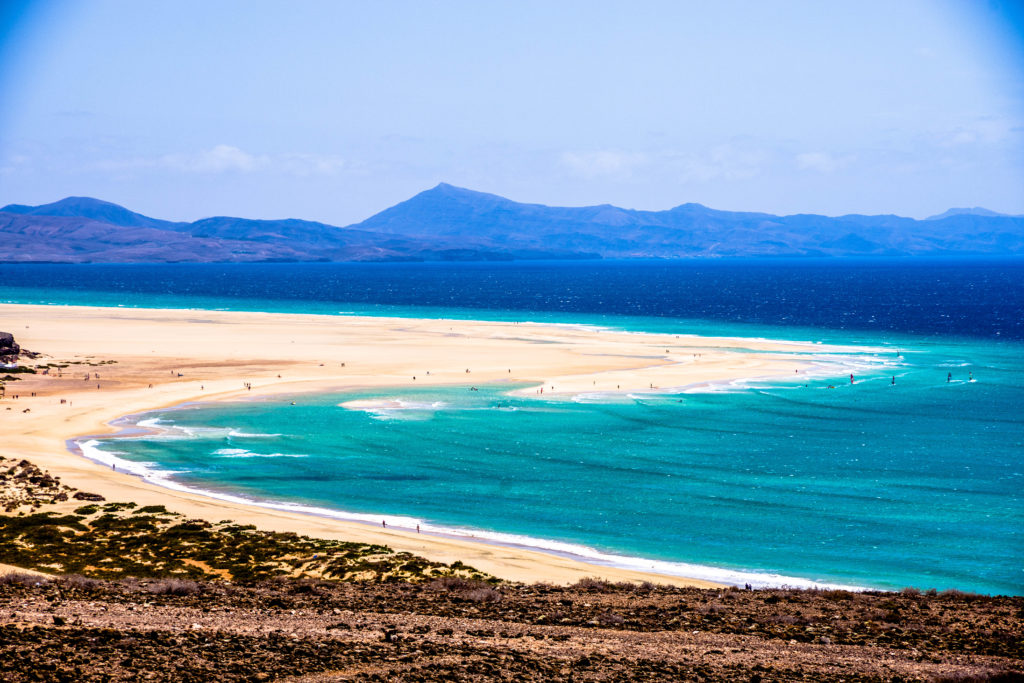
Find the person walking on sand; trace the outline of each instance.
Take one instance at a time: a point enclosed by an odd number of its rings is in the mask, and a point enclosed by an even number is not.
[[[382,527],[386,529],[386,520],[382,520]]]

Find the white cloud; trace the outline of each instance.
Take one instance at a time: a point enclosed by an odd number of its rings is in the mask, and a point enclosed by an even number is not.
[[[287,173],[302,177],[316,175],[334,175],[341,171],[349,168],[349,164],[341,157],[310,154],[292,154],[282,158],[278,165]]]
[[[801,170],[808,170],[828,174],[846,166],[850,161],[851,157],[837,157],[828,153],[820,152],[809,152],[798,154],[795,157],[797,168]]]
[[[962,145],[998,145],[1007,142],[1015,133],[1020,124],[1006,119],[983,117],[959,126],[938,131],[935,136],[938,145],[944,147],[954,147]]]
[[[621,180],[633,178],[642,173],[644,177],[658,177],[677,176],[682,183],[696,182],[748,180],[762,174],[770,155],[760,146],[739,141],[732,141],[698,152],[680,152],[665,150],[650,152],[629,152],[613,150],[577,151],[563,152],[560,157],[560,164],[574,175],[590,180],[602,178]]]
[[[13,154],[0,161],[0,175],[10,175],[19,172],[23,172],[29,165],[32,159],[24,154]]]
[[[582,152],[569,151],[561,154],[560,164],[576,175],[591,179],[601,177],[623,177],[628,176],[637,168],[645,164],[648,160],[646,155],[640,153],[609,150],[598,150]]]
[[[734,143],[725,143],[714,147],[704,153],[677,156],[672,163],[679,169],[681,182],[705,182],[713,180],[746,180],[759,175],[766,160],[766,154],[758,148]]]
[[[338,156],[301,153],[293,153],[277,155],[254,154],[228,144],[220,144],[199,152],[166,154],[158,157],[140,157],[104,160],[93,164],[94,168],[109,171],[127,171],[139,169],[165,169],[179,172],[202,174],[247,173],[266,171],[302,177],[321,175],[335,175],[344,170],[353,170],[353,165]]]
[[[236,147],[220,144],[209,149],[192,154],[176,154],[166,155],[160,158],[158,165],[168,168],[189,172],[207,173],[240,172],[249,172],[267,167],[270,162],[269,157],[252,155]]]

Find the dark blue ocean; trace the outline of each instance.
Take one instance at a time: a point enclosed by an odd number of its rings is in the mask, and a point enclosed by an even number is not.
[[[366,313],[392,314],[406,307],[443,313],[457,310],[493,311],[506,318],[509,312],[601,315],[707,320],[761,325],[1024,340],[1024,259],[937,259],[889,260],[779,259],[691,261],[514,262],[510,263],[284,264],[0,265],[0,300],[105,305],[186,307],[199,305],[251,310],[336,312],[339,308]]]
[[[164,428],[158,435],[85,444],[84,451],[162,483],[319,512],[479,536],[574,553],[606,562],[739,582],[819,582],[870,587],[958,588],[989,593],[1024,593],[1024,260],[1012,260],[621,262],[460,264],[0,265],[0,302],[247,310],[574,322],[645,331],[761,337],[867,345],[889,360],[858,378],[857,384],[754,383],[722,392],[543,400],[510,397],[507,387],[376,390],[272,402],[201,405],[149,414],[141,419]],[[350,410],[338,405],[356,399],[379,399],[400,409]]]

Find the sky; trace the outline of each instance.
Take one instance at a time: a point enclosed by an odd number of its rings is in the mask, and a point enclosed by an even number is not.
[[[603,204],[656,211],[693,201],[721,209],[793,213],[892,213],[922,218],[955,207],[981,206],[1005,213],[1024,214],[1024,0],[693,1],[338,1],[187,0],[159,3],[130,0],[0,0],[0,203],[44,204],[71,195],[98,197],[155,217],[185,221],[216,215],[268,218],[297,217],[347,226],[442,182],[531,202],[565,206]]]

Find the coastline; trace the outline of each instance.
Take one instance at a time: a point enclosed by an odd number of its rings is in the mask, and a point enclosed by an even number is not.
[[[786,376],[814,369],[810,353],[855,354],[866,349],[822,346],[807,342],[646,334],[545,323],[517,323],[183,310],[0,305],[0,328],[12,331],[23,346],[48,355],[36,363],[78,362],[62,369],[62,377],[31,375],[8,386],[8,394],[37,395],[1,402],[0,422],[8,438],[7,455],[26,458],[78,487],[117,500],[130,500],[143,504],[165,504],[187,515],[217,521],[230,517],[269,530],[292,531],[312,536],[378,543],[443,562],[459,561],[509,580],[569,583],[591,575],[624,582],[648,580],[679,585],[720,585],[715,582],[623,567],[491,539],[484,541],[445,534],[422,534],[288,509],[260,507],[247,500],[223,500],[193,491],[167,488],[105,467],[65,450],[64,443],[86,435],[110,436],[120,418],[196,401],[219,401],[371,387],[395,387],[512,381],[532,384],[522,395],[551,386],[558,397],[599,391],[627,393]]]
[[[186,485],[136,462],[124,460],[97,447],[101,441],[128,438],[143,431],[150,432],[159,431],[159,427],[140,427],[137,421],[120,433],[98,439],[87,437],[71,440],[69,450],[102,465],[115,465],[121,473],[165,489],[246,506],[298,514],[360,525],[368,530],[381,530],[380,519],[386,520],[387,529],[414,535],[419,538],[463,541],[531,552],[538,552],[591,566],[595,572],[601,570],[640,572],[665,584],[669,578],[700,587],[731,585],[740,586],[748,584],[756,588],[812,588],[856,591],[869,590],[866,586],[820,581],[797,577],[665,560],[659,560],[601,551],[580,544],[479,529],[432,524],[414,517],[350,512],[300,503],[250,497],[245,495]],[[145,412],[135,417],[145,417]]]

